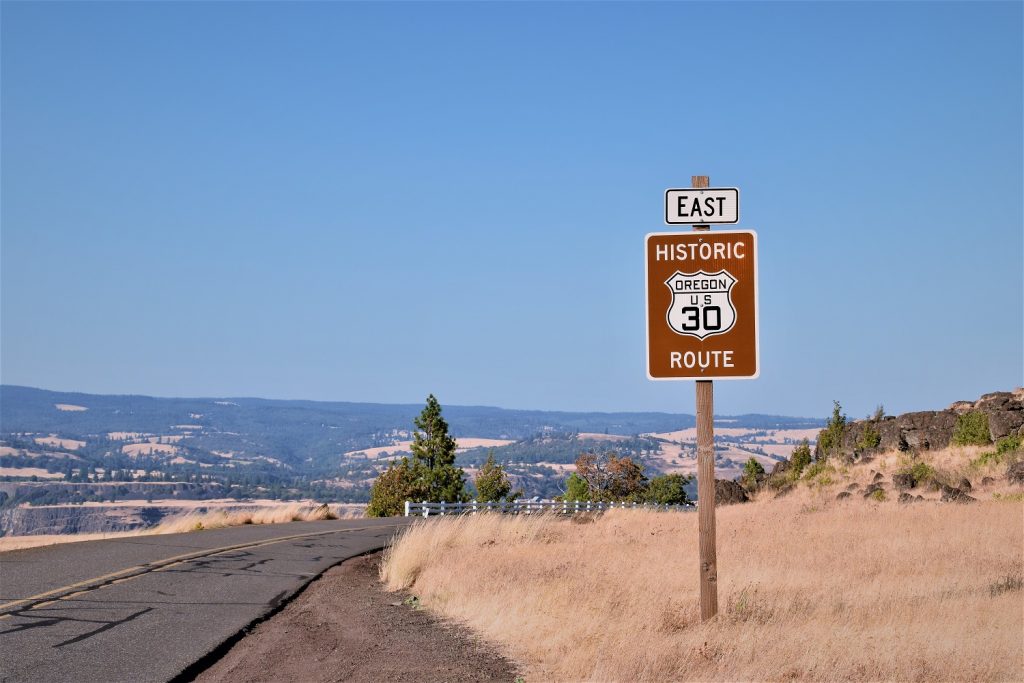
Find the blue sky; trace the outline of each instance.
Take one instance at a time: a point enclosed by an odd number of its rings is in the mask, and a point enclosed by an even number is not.
[[[826,416],[836,398],[856,417],[883,403],[890,412],[930,409],[1024,383],[1022,3],[253,3],[2,3],[2,157],[0,370],[3,382],[87,392],[419,402],[431,391],[444,403],[577,410],[694,410],[691,382],[649,382],[645,375],[643,238],[662,225],[662,192],[700,174],[741,190],[741,226],[759,232],[761,378],[716,384],[716,411]]]

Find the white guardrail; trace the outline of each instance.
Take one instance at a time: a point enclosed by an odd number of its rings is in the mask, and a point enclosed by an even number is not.
[[[618,502],[564,501],[468,502],[448,503],[438,503],[405,501],[405,516],[424,516],[474,514],[484,512],[507,514],[573,514],[614,509],[640,509],[670,511],[696,511],[696,504],[658,504]]]

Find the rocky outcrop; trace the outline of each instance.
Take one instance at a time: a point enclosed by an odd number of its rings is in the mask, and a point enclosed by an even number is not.
[[[1011,483],[1024,486],[1024,461],[1019,461],[1009,465],[1006,472],[1006,478]]]
[[[202,505],[185,509],[174,506],[101,506],[89,505],[25,506],[11,507],[0,510],[0,536],[13,536],[47,534],[104,533],[144,529],[157,525],[167,517],[190,512],[203,513],[214,509],[225,512],[252,509],[252,505],[239,504],[209,508]]]
[[[168,514],[180,514],[180,508],[139,507],[67,506],[22,506],[0,510],[0,536],[50,534],[104,533],[148,528],[158,523]]]
[[[892,476],[892,482],[894,487],[898,490],[905,491],[905,490],[914,488],[916,484],[913,474],[908,472],[909,473],[897,473]]]
[[[747,502],[749,499],[745,490],[736,482],[727,480],[715,479],[715,502],[716,506]]]
[[[950,446],[959,415],[978,410],[987,416],[991,441],[1013,435],[1024,435],[1024,388],[1011,392],[995,392],[983,395],[978,401],[958,401],[945,410],[916,412],[895,416],[887,416],[880,419],[855,420],[847,424],[839,454],[842,459],[851,462],[859,462],[871,458],[874,453],[894,450],[911,451],[938,450]],[[818,449],[816,456],[822,455]]]
[[[947,486],[943,486],[942,491],[941,500],[944,502],[969,503],[977,500],[970,496],[965,492],[959,488]]]

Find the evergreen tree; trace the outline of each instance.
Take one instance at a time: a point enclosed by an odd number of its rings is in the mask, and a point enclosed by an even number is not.
[[[513,492],[511,483],[502,465],[496,463],[492,449],[488,454],[487,460],[481,468],[475,480],[477,491],[477,500],[481,502],[500,502],[504,500],[512,501],[522,492],[518,491]]]
[[[391,516],[403,514],[405,500],[436,502],[465,502],[468,498],[465,491],[464,471],[454,465],[457,443],[448,433],[448,425],[441,415],[441,405],[431,393],[422,412],[414,420],[416,429],[411,447],[413,458],[393,463],[372,485],[367,516]]]
[[[572,472],[566,480],[565,485],[565,492],[561,499],[569,502],[590,500],[590,490],[586,481],[576,473]]]
[[[765,471],[762,465],[755,458],[750,457],[744,466],[741,484],[749,491],[756,491],[759,487],[761,482],[765,476]]]
[[[448,434],[448,425],[442,416],[442,408],[432,393],[427,399],[426,406],[414,420],[416,429],[411,447],[413,455],[412,465],[417,479],[426,493],[426,499],[431,502],[459,502],[467,500],[465,490],[464,471],[454,465],[457,445],[455,439]]]

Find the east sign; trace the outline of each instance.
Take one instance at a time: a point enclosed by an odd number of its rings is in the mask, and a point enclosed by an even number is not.
[[[722,224],[737,223],[739,219],[739,190],[735,188],[692,188],[690,189],[668,189],[665,193],[665,223],[670,225],[681,224]]]
[[[749,230],[730,231],[697,231],[681,233],[650,233],[645,240],[646,261],[647,377],[656,380],[693,379],[707,380],[756,378],[759,373],[757,302],[757,250],[756,233]]]

